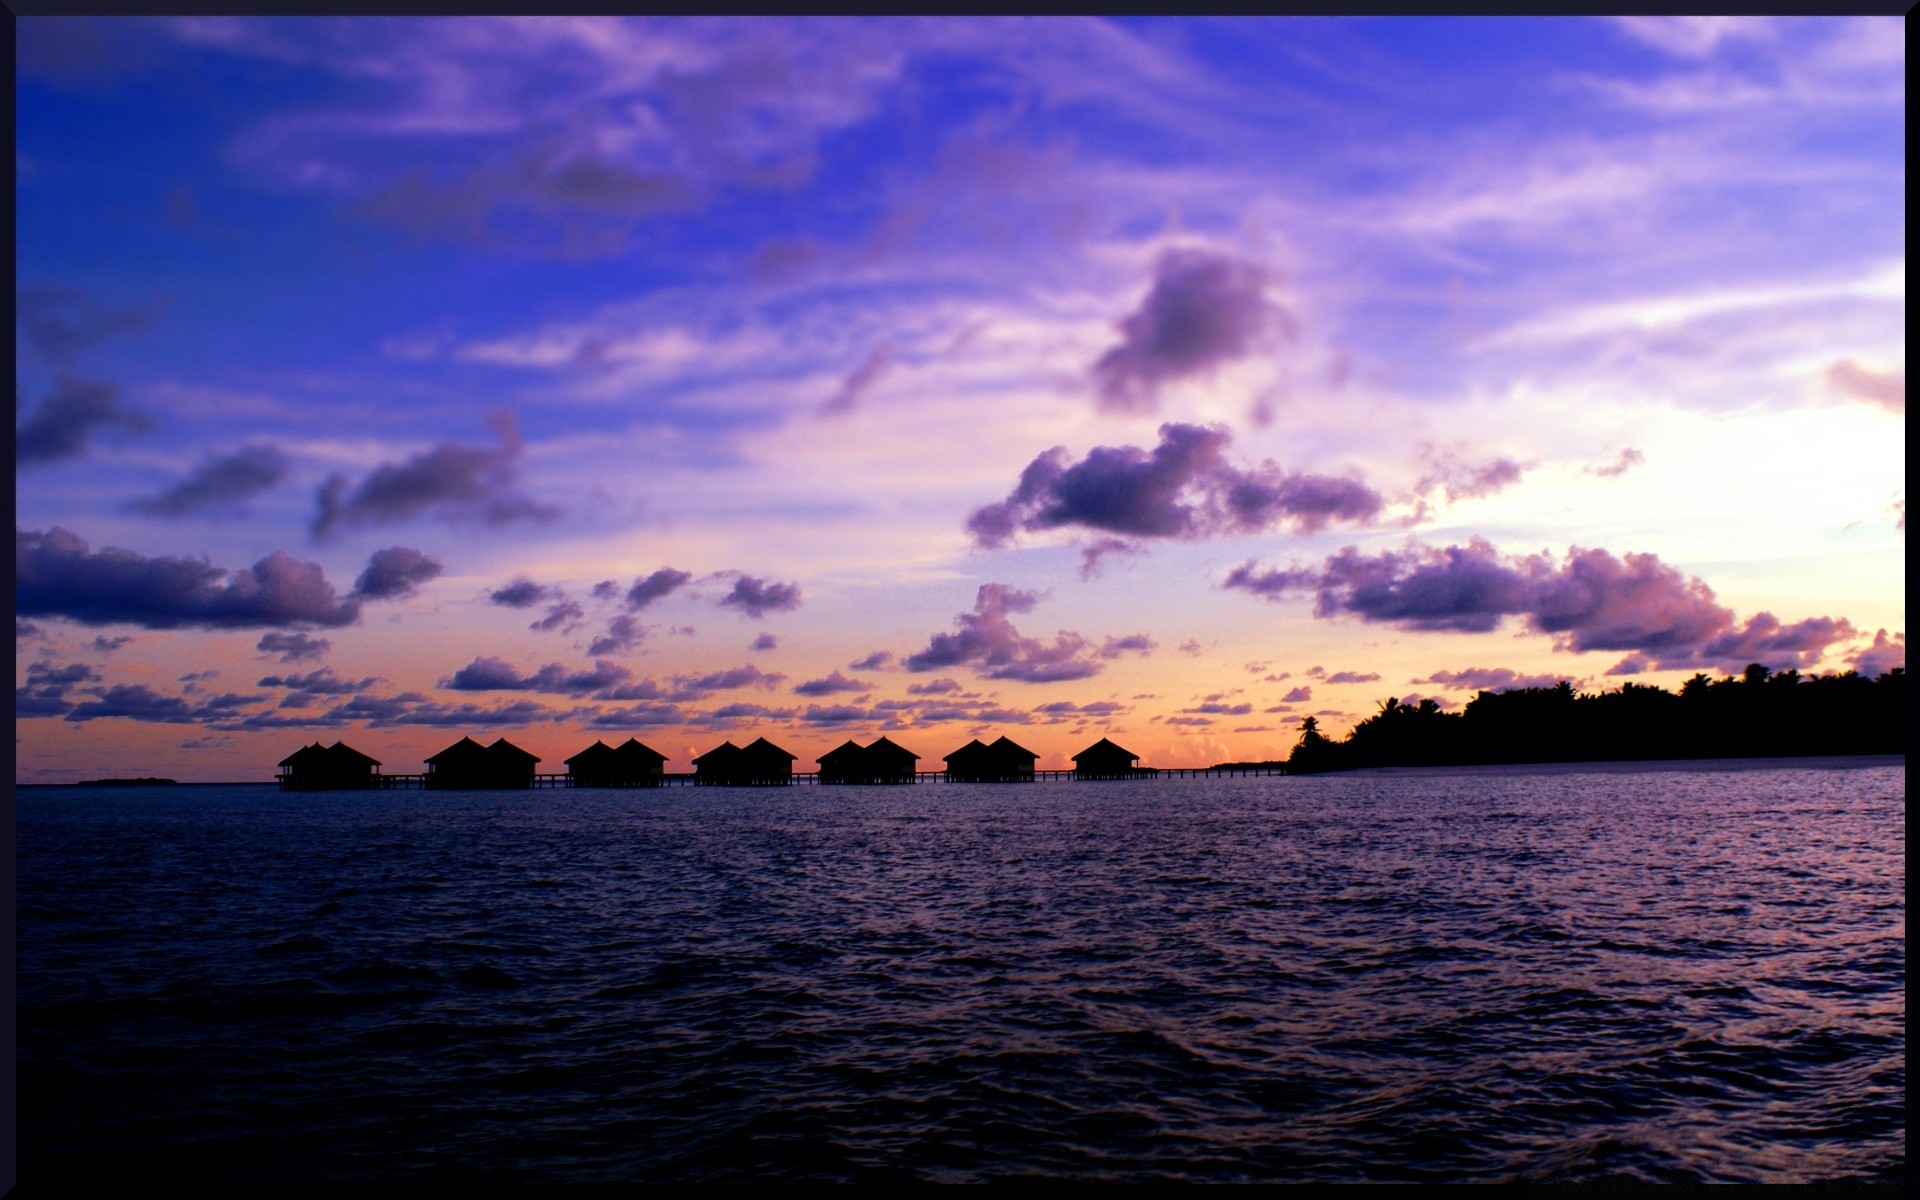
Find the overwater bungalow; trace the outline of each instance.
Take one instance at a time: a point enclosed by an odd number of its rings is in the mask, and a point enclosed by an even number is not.
[[[918,756],[883,736],[865,748],[850,740],[816,760],[819,765],[819,783],[826,784],[912,783],[916,780]]]
[[[754,786],[786,786],[792,783],[792,768],[797,756],[760,737],[742,749],[740,757],[744,775],[743,783]]]
[[[279,763],[278,782],[281,790],[294,791],[339,790],[362,790],[376,788],[378,761],[338,741],[328,748],[317,742],[297,750]]]
[[[949,782],[1032,782],[1038,755],[1003,736],[990,745],[983,745],[976,739],[945,757]]]
[[[531,788],[539,758],[502,738],[485,747],[464,736],[458,742],[425,760],[427,769],[424,784],[428,789],[447,790],[490,790]]]
[[[738,784],[742,766],[740,761],[741,749],[729,740],[711,750],[691,760],[695,770],[695,783],[699,785],[722,786],[732,786]]]
[[[1136,765],[1140,756],[1102,737],[1099,741],[1072,757],[1076,779],[1096,780],[1133,778],[1143,773]]]
[[[630,738],[617,749],[598,741],[565,761],[568,767],[568,786],[603,788],[657,787],[662,784],[665,756]]]

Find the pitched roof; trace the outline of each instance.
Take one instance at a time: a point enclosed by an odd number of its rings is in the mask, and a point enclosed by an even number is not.
[[[336,741],[332,747],[327,748],[327,752],[338,764],[350,767],[377,766],[381,765],[380,761],[353,748],[340,741]]]
[[[1040,756],[1013,742],[1003,735],[987,748],[997,755],[1013,755],[1035,760]]]
[[[778,755],[790,761],[794,760],[798,757],[774,744],[761,736],[745,747],[743,752],[756,756],[765,756]]]
[[[696,766],[705,762],[711,761],[717,765],[740,753],[740,748],[727,740],[711,750],[691,760]]]
[[[614,754],[623,760],[638,759],[664,765],[667,756],[630,737],[629,739],[613,750]]]
[[[1129,760],[1137,760],[1140,756],[1121,747],[1103,736],[1099,741],[1072,757],[1077,764],[1084,758],[1123,757]]]
[[[486,748],[464,735],[460,740],[423,761],[429,764],[438,765],[444,761],[449,762],[484,754]]]
[[[516,757],[528,763],[536,764],[541,761],[539,757],[511,743],[503,737],[485,748],[488,754],[498,757]]]
[[[815,761],[823,766],[845,760],[857,760],[866,754],[866,749],[853,740],[848,741],[818,757]]]
[[[976,739],[972,739],[966,744],[945,756],[943,760],[950,763],[957,758],[962,758],[985,751],[987,747]]]
[[[917,762],[920,756],[893,742],[883,735],[868,746],[868,751],[897,756],[902,756]]]
[[[312,744],[298,748],[286,758],[280,761],[277,765],[283,767],[295,767],[304,765],[318,755],[325,755],[325,748],[317,742]]]
[[[572,766],[595,762],[615,752],[597,738],[595,742],[573,756],[563,760],[567,765]]]

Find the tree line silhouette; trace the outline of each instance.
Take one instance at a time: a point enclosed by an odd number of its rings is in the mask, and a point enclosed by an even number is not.
[[[1711,680],[1703,673],[1686,680],[1677,694],[1655,686],[1626,682],[1613,691],[1579,695],[1564,679],[1555,687],[1481,692],[1458,713],[1443,712],[1432,698],[1411,706],[1387,698],[1376,714],[1358,723],[1343,741],[1323,736],[1314,717],[1304,718],[1301,737],[1287,761],[1288,773],[1312,773],[1369,767],[1877,754],[1904,753],[1906,673],[1899,667],[1870,680],[1854,671],[1811,677],[1792,670],[1775,673],[1756,662],[1740,675]]]

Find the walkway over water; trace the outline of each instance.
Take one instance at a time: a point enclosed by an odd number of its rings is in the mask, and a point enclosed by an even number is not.
[[[1232,766],[1197,768],[1140,768],[1125,776],[1105,774],[1091,777],[1080,776],[1073,770],[1035,770],[1030,778],[989,781],[949,781],[945,771],[916,772],[911,783],[1005,782],[1009,783],[1087,779],[1103,781],[1167,778],[1198,778],[1283,775],[1285,770],[1278,766]],[[671,787],[698,786],[784,786],[778,783],[757,785],[709,784],[692,772],[670,772],[660,775],[658,784],[629,785],[635,790],[656,786]],[[427,787],[425,774],[381,774],[372,776],[374,790],[421,789]],[[535,789],[557,789],[574,787],[572,777],[564,773],[534,774],[531,787]],[[855,786],[835,784],[821,785],[818,772],[795,772],[791,777],[791,786]],[[890,786],[884,783],[858,786]]]

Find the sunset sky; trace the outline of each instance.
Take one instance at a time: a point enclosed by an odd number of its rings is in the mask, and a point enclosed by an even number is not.
[[[510,737],[553,771],[594,738],[648,742],[684,771],[692,753],[765,735],[801,759],[885,732],[932,768],[969,737],[1012,736],[1052,767],[1104,734],[1162,767],[1285,756],[1308,714],[1337,734],[1393,696],[1465,704],[1477,690],[1569,679],[1585,691],[1743,668],[1878,672],[1904,663],[1904,29],[1900,18],[1046,20],[27,19],[17,22],[17,755],[22,783],[111,775],[258,780],[303,742],[345,740],[403,773],[460,736]]]

